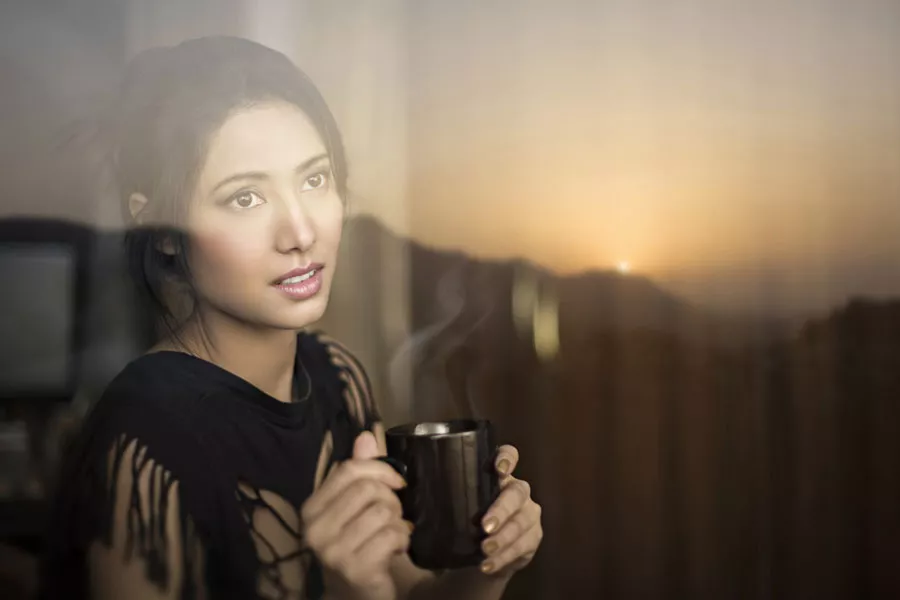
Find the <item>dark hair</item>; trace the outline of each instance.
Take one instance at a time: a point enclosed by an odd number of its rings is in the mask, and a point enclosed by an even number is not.
[[[313,82],[283,54],[249,40],[231,37],[207,37],[184,42],[176,46],[147,50],[135,57],[130,65],[111,114],[112,155],[114,175],[126,222],[133,224],[124,237],[130,273],[160,321],[172,335],[179,324],[165,298],[164,287],[176,281],[196,300],[188,265],[189,244],[186,234],[177,227],[185,215],[187,196],[192,193],[211,136],[235,110],[274,99],[295,105],[308,116],[322,139],[331,160],[336,188],[342,199],[346,197],[347,166],[342,142],[334,117]],[[128,206],[132,193],[141,193],[148,199],[145,225],[134,224]],[[174,256],[161,252],[164,242],[174,246]]]

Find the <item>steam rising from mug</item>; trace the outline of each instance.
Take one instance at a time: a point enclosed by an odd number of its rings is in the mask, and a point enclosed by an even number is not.
[[[493,299],[485,300],[484,295],[471,293],[466,287],[471,285],[470,264],[457,263],[440,276],[434,292],[434,307],[439,315],[435,321],[413,332],[394,354],[389,362],[389,382],[394,398],[404,413],[414,420],[433,420],[450,408],[454,409],[454,415],[478,419],[480,414],[473,383],[473,368],[466,369],[463,385],[455,398],[448,371],[451,358],[463,350],[471,337],[492,315],[495,307]]]

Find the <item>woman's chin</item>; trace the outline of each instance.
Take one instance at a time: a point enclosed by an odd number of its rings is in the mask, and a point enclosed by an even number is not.
[[[285,329],[300,330],[306,328],[322,319],[327,308],[327,296],[322,295],[298,304],[285,311],[279,311],[278,315],[272,315],[271,323],[278,328]]]
[[[299,331],[314,324],[322,319],[328,306],[328,294],[323,291],[307,300],[285,303],[281,300],[277,302],[255,303],[251,301],[244,301],[227,307],[219,305],[217,312],[239,322],[249,325],[255,329],[290,330]]]

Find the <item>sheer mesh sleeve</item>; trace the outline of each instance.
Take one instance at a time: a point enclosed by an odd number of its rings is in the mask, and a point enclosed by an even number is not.
[[[345,384],[345,399],[351,414],[364,429],[371,429],[372,425],[381,421],[381,417],[375,402],[371,383],[361,362],[344,346],[332,338],[321,334],[319,338],[328,350],[332,360]]]
[[[319,334],[319,339],[326,347],[333,363],[338,370],[340,377],[344,383],[344,398],[350,414],[357,422],[361,428],[372,431],[375,435],[381,450],[385,451],[384,429],[381,416],[376,403],[371,383],[361,362],[344,346],[332,338]]]
[[[154,458],[151,450],[138,439],[129,439],[123,435],[115,442],[108,455],[108,471],[107,504],[110,523],[104,539],[96,539],[90,544],[87,559],[91,597],[97,599],[143,598],[158,599],[207,598],[204,576],[204,551],[193,520],[182,508],[178,481],[162,463]]]
[[[213,465],[194,436],[187,433],[185,425],[140,402],[120,398],[88,420],[79,445],[72,449],[59,483],[42,575],[42,598],[82,598],[111,599],[128,598],[191,599],[217,596],[215,590],[209,590],[210,578],[210,549],[217,545],[213,534],[221,520],[221,498],[224,493]]]

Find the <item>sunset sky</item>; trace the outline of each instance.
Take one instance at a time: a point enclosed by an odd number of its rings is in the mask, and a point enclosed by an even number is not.
[[[460,247],[485,256],[523,255],[559,271],[610,268],[628,260],[633,272],[645,274],[701,300],[752,307],[768,298],[795,307],[826,305],[851,293],[900,294],[900,3],[890,0],[851,2],[740,2],[713,0],[674,3],[623,1],[598,3],[448,3],[424,2],[412,23],[411,108],[412,230],[418,239],[441,246]]]
[[[619,263],[701,303],[754,309],[828,307],[855,294],[900,295],[900,3],[896,0],[601,0],[454,0],[358,0],[345,6],[319,0],[229,0],[230,12],[212,0],[132,0],[127,10],[109,11],[113,0],[95,0],[95,11],[75,23],[60,11],[29,9],[29,20],[6,18],[0,49],[15,49],[24,71],[54,106],[73,106],[74,91],[103,85],[123,56],[114,39],[98,45],[99,32],[119,28],[129,54],[147,47],[218,32],[249,36],[290,54],[322,88],[348,140],[356,208],[427,244],[486,257],[524,257],[561,272],[616,268]],[[35,133],[10,136],[10,155],[48,156]],[[53,119],[42,115],[8,122],[14,132],[22,121],[36,130],[52,129]],[[35,212],[39,201],[21,194],[11,194],[24,210]]]

